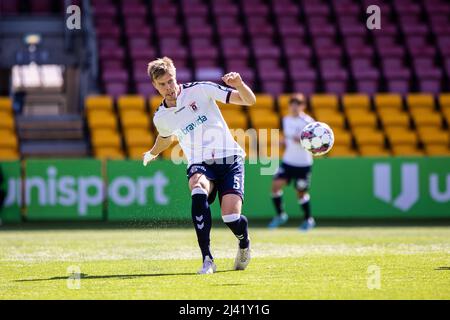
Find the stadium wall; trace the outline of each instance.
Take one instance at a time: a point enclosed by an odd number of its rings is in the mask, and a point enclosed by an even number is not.
[[[93,159],[47,160],[36,160],[0,162],[5,180],[2,187],[6,189],[6,199],[0,215],[3,222],[81,220],[106,221],[190,220],[190,193],[188,189],[185,164],[175,165],[169,161],[162,160],[153,162],[150,166],[143,167],[141,161],[119,160],[103,162]],[[406,219],[423,218],[450,218],[450,157],[421,157],[365,158],[341,158],[317,159],[314,164],[311,186],[312,210],[316,218],[340,218],[344,219],[361,218],[402,218]],[[270,194],[272,175],[268,165],[246,163],[244,213],[251,218],[270,218],[274,215]],[[292,217],[301,216],[293,188],[285,188],[286,210]],[[213,207],[213,218],[220,219],[220,212],[217,200]]]

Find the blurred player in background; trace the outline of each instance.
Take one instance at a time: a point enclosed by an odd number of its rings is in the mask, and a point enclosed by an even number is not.
[[[187,175],[191,192],[192,202],[191,213],[204,263],[198,273],[203,274],[215,273],[216,267],[210,248],[211,213],[210,206],[218,193],[221,209],[222,219],[240,241],[234,266],[234,270],[245,270],[250,260],[250,242],[248,234],[248,220],[241,212],[244,195],[244,164],[245,152],[234,140],[215,101],[240,105],[251,105],[255,103],[256,97],[252,91],[242,80],[239,74],[234,72],[226,74],[221,79],[236,90],[210,82],[196,82],[185,84],[178,84],[176,80],[176,69],[171,59],[166,57],[149,62],[148,73],[154,86],[164,99],[155,113],[153,121],[159,133],[152,149],[144,154],[143,161],[145,165],[170,146],[176,137],[188,161]]]
[[[301,146],[300,135],[303,128],[308,124],[315,121],[304,112],[306,108],[306,104],[305,97],[301,94],[297,94],[292,96],[289,102],[290,115],[284,116],[283,122],[284,143],[286,147],[281,164],[274,176],[272,184],[272,198],[277,214],[269,224],[269,228],[276,228],[287,222],[288,216],[284,209],[283,201],[282,197],[283,193],[283,187],[293,181],[295,187],[297,192],[298,202],[303,210],[304,216],[304,220],[300,227],[301,231],[306,231],[314,227],[315,223],[314,219],[311,215],[309,188],[313,161],[312,155]]]

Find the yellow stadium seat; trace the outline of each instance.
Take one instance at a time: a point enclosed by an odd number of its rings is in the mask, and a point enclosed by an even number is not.
[[[377,125],[377,120],[375,112],[356,110],[348,110],[347,114],[347,118],[350,125],[350,127],[354,128],[359,127],[370,127],[375,128]]]
[[[412,117],[416,126],[433,126],[439,128],[442,126],[442,118],[439,112],[431,112],[427,111],[423,112],[419,112],[415,111],[417,112],[412,112]]]
[[[163,100],[163,98],[159,95],[155,95],[149,98],[149,103],[151,114],[153,115],[154,113],[161,104]]]
[[[99,159],[114,159],[116,160],[125,158],[123,152],[120,148],[114,147],[99,147],[94,149],[94,156]]]
[[[15,123],[14,118],[12,113],[5,111],[0,111],[0,129],[6,129],[11,131],[14,130],[15,126]]]
[[[330,109],[326,109],[324,110],[319,110],[315,112],[315,119],[318,121],[323,122],[329,125],[332,129],[337,128],[344,128],[345,126],[345,119],[342,113],[336,110]]]
[[[283,108],[285,109],[280,109],[279,112],[280,117],[284,117],[290,115],[290,111],[289,108]]]
[[[432,144],[428,145],[425,145],[425,153],[430,156],[450,156],[450,149],[448,145],[439,145]]]
[[[392,150],[394,156],[423,156],[424,154],[424,152],[416,147],[415,145],[393,145]]]
[[[100,147],[111,147],[120,148],[121,144],[121,140],[119,135],[115,130],[107,129],[96,129],[91,131],[91,140],[92,144],[95,148]]]
[[[280,94],[277,99],[278,106],[280,110],[288,110],[289,108],[289,102],[292,96],[292,94]]]
[[[135,128],[131,129],[125,130],[124,135],[125,142],[128,147],[146,146],[148,150],[149,149],[150,149],[154,142],[155,138],[153,134],[149,131],[144,129],[133,129]]]
[[[330,157],[354,157],[358,155],[358,153],[353,149],[351,147],[339,145],[334,145],[330,151],[327,155]]]
[[[148,151],[151,147],[152,146],[147,147],[143,146],[136,146],[134,147],[128,147],[127,151],[128,153],[129,158],[133,159],[134,160],[142,160],[143,158],[143,154]]]
[[[416,132],[409,130],[390,130],[390,132],[387,132],[387,137],[389,141],[392,146],[401,145],[417,145],[418,139]]]
[[[230,109],[226,109],[221,111],[222,115],[224,118],[229,128],[235,129],[239,128],[246,129],[248,128],[248,120],[246,115],[244,112],[237,110]]]
[[[104,128],[115,129],[117,128],[117,119],[114,113],[106,111],[93,111],[88,114],[87,119],[89,128],[94,129]]]
[[[401,111],[380,111],[379,113],[379,117],[383,127],[395,127],[393,126],[408,128],[410,125],[410,119],[408,113]]]
[[[150,120],[148,116],[145,112],[141,111],[125,111],[121,113],[121,119],[122,127],[126,129],[129,128],[142,128],[146,129],[150,128]]]
[[[6,97],[0,96],[0,112],[4,112],[11,113],[12,111],[12,99],[8,97]]]
[[[447,109],[450,110],[450,93],[440,93],[438,99],[441,110]]]
[[[85,98],[85,109],[87,113],[88,113],[94,110],[113,111],[113,99],[111,96],[103,95],[90,95]]]
[[[8,148],[17,149],[18,145],[17,135],[12,131],[10,130],[0,129],[0,148]]]
[[[19,151],[18,153],[17,149],[11,148],[6,148],[0,147],[0,160],[16,160],[20,158]]]
[[[250,120],[253,128],[257,129],[264,128],[280,128],[280,122],[279,115],[276,113],[272,111],[267,110],[261,111],[263,110],[251,110],[250,113]]]
[[[369,110],[370,108],[370,99],[368,95],[364,94],[344,94],[342,98],[342,102],[344,110],[354,109],[365,110]]]
[[[351,147],[352,141],[352,137],[351,133],[347,130],[339,128],[335,128],[331,129],[333,130],[335,140],[334,143],[335,147],[337,145]]]
[[[400,94],[388,93],[378,93],[380,94],[375,94],[374,100],[375,108],[378,110],[384,109],[393,110],[402,110],[403,107],[402,98]]]
[[[409,110],[419,112],[425,112],[434,111],[435,106],[434,102],[434,98],[432,94],[420,93],[410,93],[406,98],[406,103],[408,107]]]
[[[394,126],[389,126],[385,128],[384,129],[386,136],[394,134],[396,134],[404,132],[411,132],[411,129],[407,128],[408,127]]]
[[[311,107],[314,111],[315,113],[317,110],[324,109],[333,109],[337,110],[339,107],[338,101],[338,97],[336,95],[332,94],[313,94],[310,99],[310,103]]]
[[[256,98],[256,103],[250,108],[253,108],[261,110],[263,109],[274,110],[274,99],[272,95],[268,94],[255,94]]]
[[[438,145],[443,145],[448,146],[450,142],[450,135],[448,131],[444,130],[436,129],[437,128],[432,129],[427,127],[421,127],[423,128],[418,128],[417,132],[420,139],[425,145],[429,145],[433,144]]]
[[[360,146],[359,149],[361,155],[364,156],[370,156],[383,157],[390,156],[390,154],[389,150],[388,150],[382,146],[376,145],[368,145],[366,146]]]
[[[412,93],[407,95],[406,99],[407,105],[410,110],[417,109],[434,110],[435,107],[434,98],[432,94],[418,93]]]
[[[445,120],[448,126],[450,127],[450,108],[446,109],[443,109],[442,112],[443,117]]]
[[[238,111],[242,112],[243,111],[243,107],[239,105],[228,103],[228,104],[220,102],[221,101],[216,101],[216,103],[221,111],[221,112],[226,111]]]
[[[128,111],[128,110],[139,111],[145,112],[145,100],[143,96],[139,95],[123,95],[118,98],[117,103],[119,112]]]
[[[353,131],[356,143],[358,147],[371,145],[382,146],[384,145],[385,138],[382,132],[378,130],[376,130],[372,128],[358,128],[354,130]]]

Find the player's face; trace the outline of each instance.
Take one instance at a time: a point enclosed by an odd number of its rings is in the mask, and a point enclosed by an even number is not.
[[[179,87],[176,81],[176,80],[175,76],[169,73],[167,73],[153,81],[154,86],[164,99],[171,101],[175,101],[177,98]]]

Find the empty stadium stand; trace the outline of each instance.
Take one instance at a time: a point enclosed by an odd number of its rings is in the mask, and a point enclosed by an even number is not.
[[[257,104],[249,108],[220,104],[223,115],[231,129],[268,129],[281,127],[281,117],[288,113],[289,93],[302,92],[307,96],[309,112],[315,119],[328,123],[333,129],[337,138],[330,156],[437,156],[450,154],[450,2],[443,0],[182,0],[91,0],[99,66],[98,90],[85,98],[83,116],[86,120],[92,155],[101,158],[140,158],[143,152],[151,146],[157,134],[152,124],[152,116],[161,100],[147,76],[147,65],[152,59],[166,55],[175,60],[178,81],[182,83],[198,80],[221,82],[220,77],[227,72],[237,70],[257,94]],[[43,1],[39,7],[26,8],[14,1],[0,0],[0,14],[11,14],[61,10],[61,6],[51,1]],[[382,30],[369,30],[366,26],[366,7],[376,4],[381,8]],[[247,152],[256,152],[255,148],[245,144]],[[177,144],[162,155],[167,158]]]

